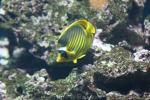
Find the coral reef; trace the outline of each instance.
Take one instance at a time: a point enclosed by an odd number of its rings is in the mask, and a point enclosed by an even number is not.
[[[92,100],[98,99],[107,100],[122,99],[126,100],[131,99],[150,99],[150,31],[150,15],[149,0],[2,0],[0,3],[0,100],[64,100],[68,99],[75,100],[85,99]],[[73,64],[72,62],[60,63],[56,63],[57,43],[59,36],[63,29],[77,19],[83,19],[83,18],[87,19],[94,24],[97,29],[91,49],[84,58],[79,60],[77,64]]]

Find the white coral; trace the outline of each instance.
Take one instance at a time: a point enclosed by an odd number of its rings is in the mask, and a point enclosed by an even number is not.
[[[140,50],[133,54],[134,56],[134,60],[138,62],[150,62],[150,51],[148,50],[143,49],[141,50]]]

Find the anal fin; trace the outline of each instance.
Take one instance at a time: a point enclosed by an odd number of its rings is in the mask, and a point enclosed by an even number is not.
[[[81,56],[77,58],[80,59],[84,57],[85,57],[85,55],[81,55]]]
[[[76,64],[77,63],[77,59],[74,59],[73,62],[74,63]]]

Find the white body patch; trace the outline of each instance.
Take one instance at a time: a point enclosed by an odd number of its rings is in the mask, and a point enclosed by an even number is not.
[[[60,51],[66,51],[68,49],[65,47],[61,47],[57,50]]]

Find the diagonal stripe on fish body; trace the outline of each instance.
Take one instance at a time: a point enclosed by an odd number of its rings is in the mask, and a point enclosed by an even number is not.
[[[58,53],[56,61],[58,62],[62,62],[73,61],[75,63],[77,63],[77,59],[83,58],[86,54],[87,52],[90,48],[92,44],[95,32],[96,32],[96,29],[93,24],[88,21],[84,19],[82,20],[78,20],[74,22],[65,29],[61,34],[58,41],[58,45],[59,44],[62,46],[58,49]]]

